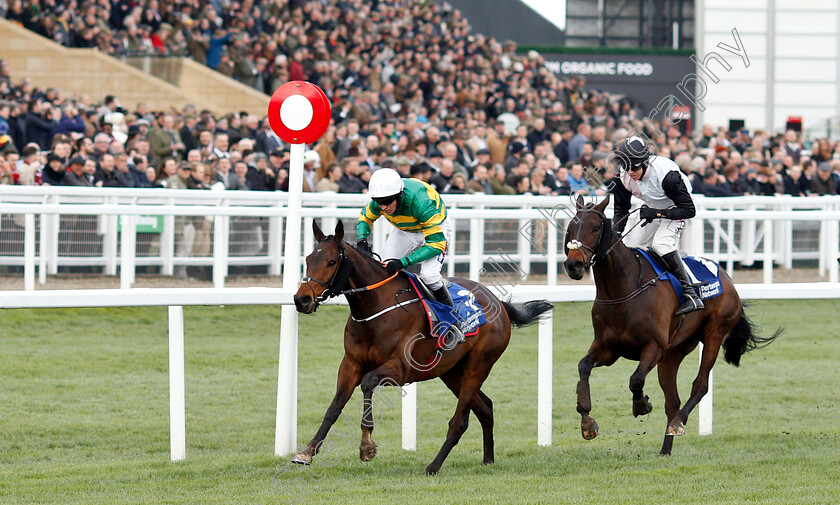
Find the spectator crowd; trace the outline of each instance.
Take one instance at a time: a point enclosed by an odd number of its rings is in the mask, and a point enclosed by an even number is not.
[[[799,132],[732,131],[707,125],[693,133],[665,119],[651,124],[630,100],[587,88],[583,76],[562,80],[547,70],[538,52],[517,53],[515,44],[473,33],[457,8],[419,0],[230,2],[223,9],[219,2],[104,1],[10,0],[4,16],[70,47],[96,47],[109,54],[176,54],[183,52],[217,70],[268,93],[288,80],[307,80],[321,86],[333,104],[333,118],[326,135],[305,153],[304,191],[365,192],[370,173],[385,166],[428,182],[443,193],[530,194],[538,195],[605,194],[614,175],[608,155],[622,138],[633,132],[647,134],[658,155],[672,158],[691,179],[694,192],[712,196],[793,194],[799,196],[837,194],[840,177],[840,144],[824,139],[805,144]],[[64,96],[59,88],[37,89],[26,78],[12,83],[8,62],[0,62],[0,183],[66,185],[283,191],[288,187],[289,148],[271,131],[266,118],[235,112],[220,115],[189,105],[180,110],[151,111],[145,103],[123,105],[117,97]]]

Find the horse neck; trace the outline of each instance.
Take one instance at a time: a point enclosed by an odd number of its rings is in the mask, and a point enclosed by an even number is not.
[[[627,295],[638,288],[640,269],[639,263],[633,252],[623,244],[618,234],[610,230],[611,235],[610,246],[610,252],[596,261],[593,270],[597,294],[597,298],[606,299],[620,298]]]
[[[345,245],[346,252],[349,259],[353,261],[354,267],[348,281],[348,287],[353,289],[360,288],[374,284],[384,280],[389,276],[376,260],[359,252],[351,246]],[[351,309],[351,313],[355,315],[368,315],[372,309],[383,304],[386,293],[391,290],[379,289],[374,289],[346,296]]]

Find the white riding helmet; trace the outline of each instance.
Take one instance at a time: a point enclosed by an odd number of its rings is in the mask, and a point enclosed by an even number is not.
[[[400,194],[404,188],[404,184],[402,179],[398,172],[389,168],[383,168],[374,172],[371,176],[369,182],[369,190],[368,195],[373,199],[377,199],[391,197]]]

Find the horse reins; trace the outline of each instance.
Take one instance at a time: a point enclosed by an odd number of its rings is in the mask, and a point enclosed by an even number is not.
[[[341,286],[335,286],[339,273],[344,269],[348,270],[342,275],[347,277],[340,283],[344,284],[352,271],[353,266],[351,261],[348,269],[346,261],[350,261],[346,253],[345,247],[342,241],[339,246],[340,248],[340,253],[336,269],[328,284],[309,276],[304,276],[301,280],[301,284],[306,283],[312,292],[316,306],[330,298],[336,297],[342,295],[350,295],[375,289],[381,287],[397,277],[399,273],[398,271],[389,277],[381,281],[363,287],[341,290]],[[389,311],[420,300],[419,298],[406,302],[400,302],[363,320],[359,320],[353,319],[358,322],[365,322],[373,319]],[[314,282],[325,288],[320,295],[316,295],[311,282]]]
[[[566,246],[568,250],[581,250],[585,260],[585,268],[591,268],[599,257],[606,257],[629,233],[644,221],[639,220],[602,254],[597,253],[597,248],[589,247],[578,240],[580,232],[579,226],[574,240],[569,240]],[[643,284],[641,283],[642,267],[641,260],[636,253],[634,255],[639,263],[640,271],[638,285],[637,289],[621,298],[606,300],[596,298],[593,302],[607,305],[618,304],[631,300],[655,284],[660,276],[655,276]],[[608,225],[609,220],[604,213],[593,208],[589,208],[580,210],[583,211],[596,213],[602,220],[602,227],[598,241],[598,245],[602,242],[605,229],[609,226],[612,231],[612,226]],[[619,223],[629,218],[631,214],[638,211],[639,209],[631,211],[620,220]],[[585,253],[587,252],[591,253],[587,256]]]

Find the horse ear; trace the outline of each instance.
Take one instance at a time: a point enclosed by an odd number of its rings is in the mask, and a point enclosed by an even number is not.
[[[578,195],[578,197],[576,201],[576,206],[578,210],[582,209],[585,207],[585,203],[584,199],[582,195]]]
[[[343,240],[344,232],[344,227],[342,221],[338,218],[334,234],[336,242],[340,242]]]
[[[313,219],[312,224],[314,234],[314,238],[319,242],[323,241],[325,239],[325,235],[319,227],[316,221],[316,220]]]
[[[598,210],[603,213],[608,206],[610,201],[610,195],[611,194],[607,193],[606,198],[594,208]]]

